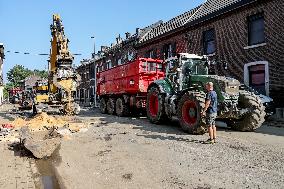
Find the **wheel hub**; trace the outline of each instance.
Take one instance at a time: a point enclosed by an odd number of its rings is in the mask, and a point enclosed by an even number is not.
[[[182,117],[185,123],[186,123],[190,126],[194,126],[192,125],[196,124],[197,120],[197,107],[194,101],[189,100],[185,102],[182,108]]]

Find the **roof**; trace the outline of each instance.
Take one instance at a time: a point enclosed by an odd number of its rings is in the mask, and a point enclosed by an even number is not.
[[[253,2],[258,1],[256,0],[208,0],[203,4],[201,5],[195,13],[195,14],[191,16],[187,22],[187,25],[193,25],[215,17],[225,13],[233,10],[240,7],[250,3]]]
[[[151,29],[146,35],[141,38],[139,42],[143,43],[144,42],[149,40],[166,33],[176,29],[186,24],[187,22],[193,14],[197,11],[200,6],[197,7],[180,15],[175,17],[168,21],[159,25],[158,26]]]
[[[154,28],[155,28],[163,23],[160,19],[157,23],[156,21],[155,23],[148,26],[142,29],[137,28],[137,29],[136,33],[132,35],[127,39],[125,39],[118,43],[116,43],[112,46],[111,47],[106,49],[104,52],[104,53],[108,53],[117,50],[115,49],[120,49],[122,46],[128,42],[135,41],[137,38],[138,40],[138,41],[143,38]]]
[[[258,0],[207,0],[207,1],[199,6],[172,19],[164,23],[159,25],[151,30],[147,35],[140,39],[139,43],[144,43],[156,38],[172,32],[178,29],[182,29],[182,28],[194,25],[213,18],[220,15],[233,10],[240,7],[253,2],[255,2]]]

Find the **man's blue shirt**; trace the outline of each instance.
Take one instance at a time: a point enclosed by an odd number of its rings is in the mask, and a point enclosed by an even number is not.
[[[212,90],[213,91],[209,91],[206,95],[206,101],[209,100],[210,102],[210,104],[206,112],[206,113],[210,114],[215,113],[217,113],[217,96],[216,92]]]

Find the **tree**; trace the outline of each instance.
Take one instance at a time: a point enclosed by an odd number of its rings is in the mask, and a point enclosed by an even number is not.
[[[39,70],[35,69],[33,72],[33,74],[40,76],[42,78],[47,78],[48,76],[48,72],[45,70]]]
[[[40,76],[42,78],[47,78],[48,76],[48,72],[44,70],[39,70],[37,69],[33,70],[33,71],[28,69],[21,65],[15,65],[13,68],[8,71],[7,76],[8,81],[15,87],[17,87],[19,86],[21,81],[25,79],[29,76],[34,74]]]
[[[7,78],[10,83],[15,87],[18,87],[21,81],[25,79],[26,77],[30,76],[33,72],[27,68],[23,67],[25,66],[19,65],[15,65],[14,67],[7,72]]]

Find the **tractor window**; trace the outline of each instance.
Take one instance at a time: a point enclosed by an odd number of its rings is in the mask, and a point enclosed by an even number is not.
[[[208,75],[208,66],[207,66],[205,61],[204,60],[196,59],[191,60],[193,61],[194,67],[193,73],[195,74],[202,75]]]

